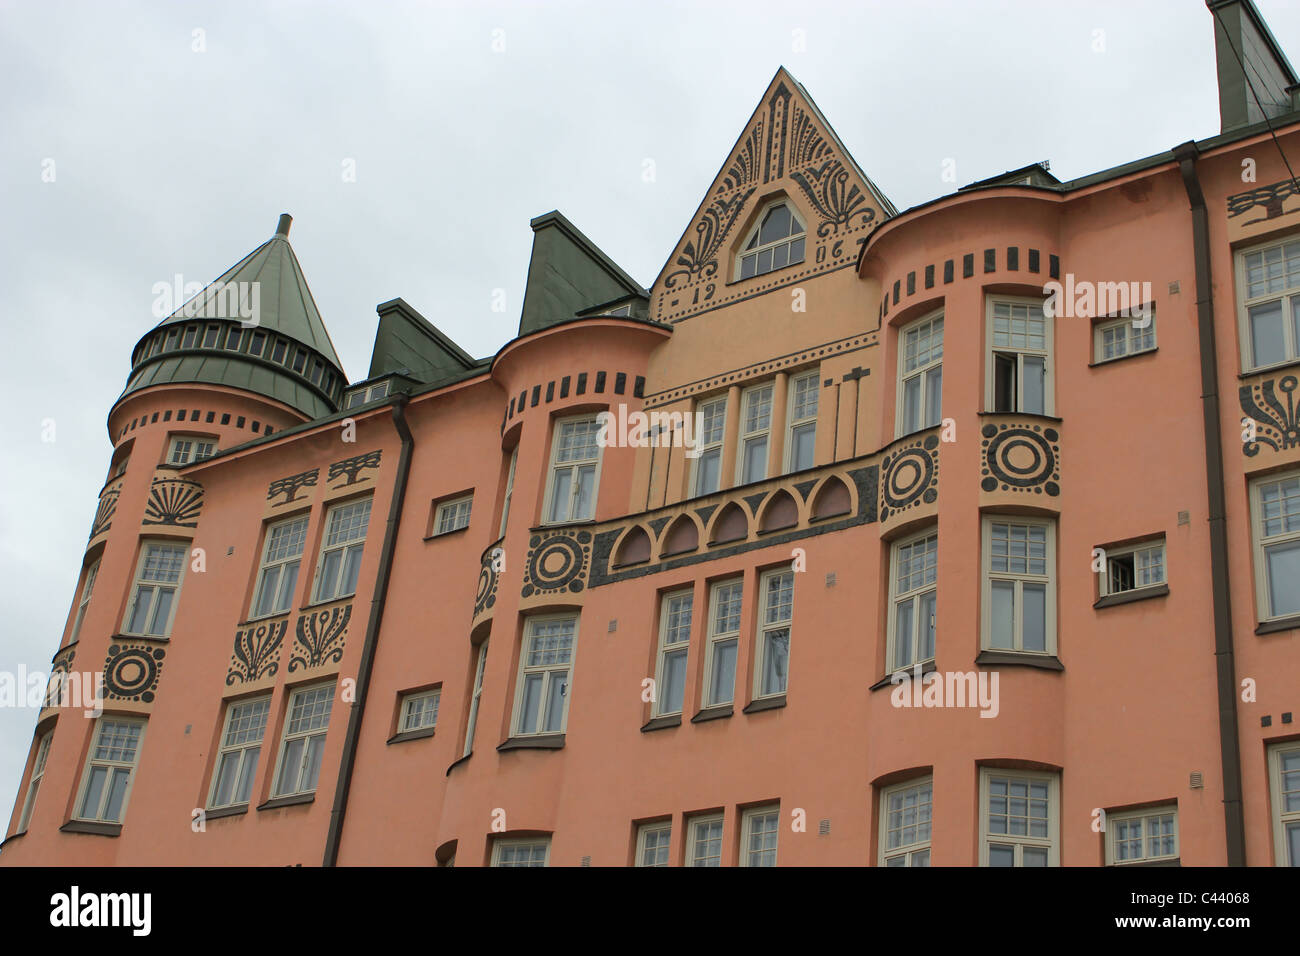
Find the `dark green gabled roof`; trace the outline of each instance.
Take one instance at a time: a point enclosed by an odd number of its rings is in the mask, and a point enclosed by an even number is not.
[[[376,306],[379,319],[367,381],[389,373],[400,373],[423,384],[444,380],[483,365],[483,361],[475,360],[400,297]]]
[[[558,211],[553,211],[532,220],[530,224],[535,233],[518,335],[524,335],[572,318],[586,309],[629,296],[648,297],[649,293],[608,257]]]

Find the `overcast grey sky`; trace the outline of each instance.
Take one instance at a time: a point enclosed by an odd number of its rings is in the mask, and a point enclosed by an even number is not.
[[[87,534],[110,457],[105,415],[125,384],[132,344],[151,326],[155,282],[208,282],[273,234],[279,212],[293,214],[292,243],[351,380],[366,376],[379,302],[401,295],[474,356],[491,355],[516,331],[531,241],[528,219],[557,207],[640,283],[651,284],[779,64],[801,81],[864,170],[900,210],[954,190],[941,176],[945,158],[956,160],[957,186],[1047,158],[1060,179],[1074,178],[1219,132],[1211,17],[1202,0],[960,0],[884,3],[660,2],[77,2],[0,0],[0,299],[3,321],[0,499],[0,671],[47,669],[68,616]],[[38,713],[29,708],[0,707],[0,822],[7,822]],[[1300,61],[1300,6],[1292,0],[1257,0],[1283,49]],[[494,289],[507,290],[508,312],[491,311]],[[56,422],[55,442],[42,442],[43,420]],[[341,175],[348,159],[355,161],[355,183]],[[655,180],[643,181],[646,159],[654,160]],[[54,182],[41,179],[53,159]]]

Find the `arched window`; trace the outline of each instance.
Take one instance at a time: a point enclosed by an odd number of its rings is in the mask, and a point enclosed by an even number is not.
[[[739,257],[738,270],[740,279],[761,275],[789,265],[800,263],[804,260],[805,236],[805,227],[790,205],[785,200],[772,205],[761,215],[757,224],[743,246]]]

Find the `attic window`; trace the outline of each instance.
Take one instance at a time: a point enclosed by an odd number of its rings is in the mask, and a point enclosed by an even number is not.
[[[631,304],[629,303],[608,311],[606,314],[610,316],[630,317],[631,313]]]
[[[805,244],[805,227],[793,210],[786,202],[782,201],[770,206],[763,214],[742,248],[738,263],[738,278],[744,279],[767,273],[794,264],[803,263]]]

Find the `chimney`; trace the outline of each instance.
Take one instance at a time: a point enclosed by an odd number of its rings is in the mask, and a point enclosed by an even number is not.
[[[282,213],[279,218],[278,224],[275,235],[287,238],[292,220],[291,214],[286,213]]]
[[[1264,121],[1300,108],[1300,82],[1252,0],[1205,0],[1214,19],[1215,43],[1222,133]]]

